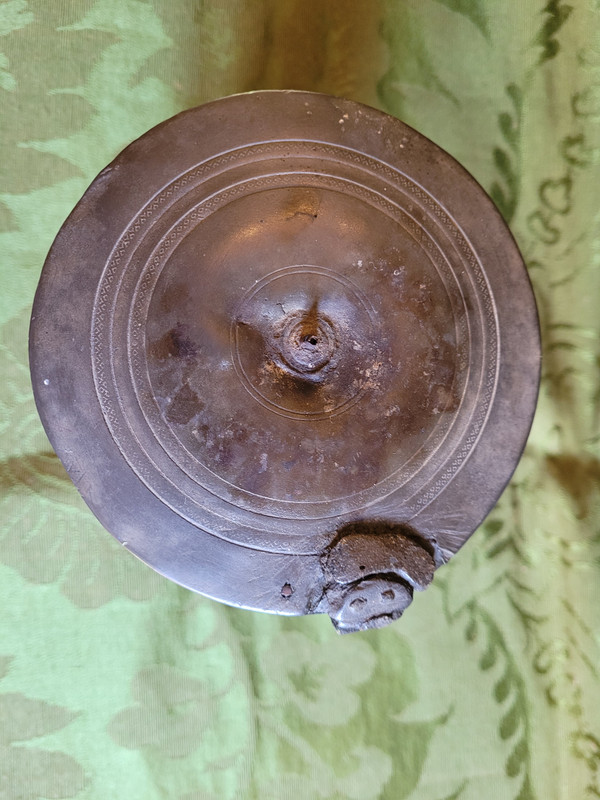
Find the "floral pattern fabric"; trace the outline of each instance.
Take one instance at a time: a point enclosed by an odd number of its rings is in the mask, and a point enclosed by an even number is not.
[[[600,797],[600,259],[600,3],[596,0],[301,0],[4,0],[0,1],[0,792],[2,800],[47,798],[217,800],[376,800],[589,800]],[[385,629],[338,637],[327,618],[281,618],[226,608],[171,584],[140,563],[102,530],[79,497],[45,437],[33,403],[27,364],[27,332],[32,300],[46,253],[60,226],[96,174],[130,141],[175,112],[230,93],[265,88],[309,89],[349,97],[399,116],[459,159],[493,197],[521,247],[537,297],[543,337],[543,376],[538,408],[528,446],[514,478],[486,522],[397,623]]]

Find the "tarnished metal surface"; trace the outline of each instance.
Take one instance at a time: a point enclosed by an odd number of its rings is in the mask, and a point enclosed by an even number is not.
[[[349,101],[301,92],[261,92],[227,98],[174,117],[135,142],[98,176],[57,237],[40,280],[31,329],[31,366],[38,408],[53,445],[92,511],[123,544],[160,572],[190,588],[232,604],[284,614],[328,613],[341,632],[379,626],[395,619],[485,517],[516,466],[532,417],[538,385],[539,347],[535,303],[520,256],[496,209],[469,175],[445,153],[396,119]]]

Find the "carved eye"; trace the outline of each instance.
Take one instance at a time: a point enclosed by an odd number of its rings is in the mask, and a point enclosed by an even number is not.
[[[353,611],[357,611],[362,609],[367,603],[367,599],[361,596],[354,599],[350,602],[349,606]]]

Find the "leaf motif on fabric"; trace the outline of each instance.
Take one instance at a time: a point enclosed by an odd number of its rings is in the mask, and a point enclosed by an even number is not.
[[[556,35],[560,30],[569,18],[574,10],[572,6],[559,0],[550,0],[543,10],[545,17],[542,28],[536,38],[536,44],[541,46],[542,50],[539,61],[541,63],[553,59],[558,53],[560,49],[560,45]]]
[[[524,682],[516,663],[507,646],[503,634],[492,616],[474,599],[466,608],[467,624],[465,628],[465,637],[469,642],[478,646],[481,651],[479,665],[482,670],[501,669],[500,677],[496,679],[493,691],[494,700],[503,708],[498,729],[500,739],[511,744],[510,753],[505,763],[505,774],[510,778],[521,776],[519,796],[522,800],[534,800],[535,796],[531,787],[531,737],[529,715],[529,704]]]
[[[425,44],[423,27],[411,9],[403,4],[398,4],[384,21],[381,32],[382,37],[392,54],[402,53],[402,58],[391,57],[389,67],[378,83],[378,92],[380,103],[392,113],[402,116],[403,96],[403,83],[420,85],[437,93],[456,103],[455,95],[438,73]]]
[[[295,631],[284,631],[274,638],[262,655],[261,666],[268,683],[268,702],[261,703],[260,720],[265,740],[274,737],[278,763],[286,765],[286,781],[298,790],[300,798],[348,798],[364,800],[390,796],[397,800],[409,796],[419,781],[435,730],[445,722],[446,717],[422,720],[404,717],[419,694],[414,654],[407,638],[391,631],[384,641],[371,636],[334,638],[329,641],[317,640]],[[259,782],[257,796],[269,798],[277,796]],[[278,786],[282,776],[276,775]]]
[[[552,211],[562,215],[568,214],[571,210],[572,206],[572,178],[569,174],[557,179],[547,179],[540,185],[539,194],[542,204]]]
[[[27,26],[33,21],[34,17],[33,13],[28,9],[28,3],[24,0],[8,0],[0,4],[0,36],[6,36]],[[0,88],[12,92],[16,91],[17,87],[17,82],[13,75],[9,72],[9,59],[2,53],[0,53]]]
[[[20,573],[25,579],[34,583],[59,582],[62,593],[80,608],[95,608],[122,594],[133,600],[148,600],[164,588],[164,580],[128,553],[105,531],[83,502],[54,453],[36,453],[0,462],[0,508],[4,521],[0,536],[0,560]]]
[[[600,117],[600,85],[593,84],[574,94],[572,100],[572,109],[573,113],[576,118],[589,118],[597,121]]]
[[[51,732],[65,727],[76,715],[64,708],[28,698],[22,694],[14,693],[0,694],[0,718],[3,722],[0,732],[0,746],[39,737]]]
[[[77,714],[63,707],[32,698],[20,693],[0,693],[0,796],[9,800],[37,800],[41,798],[73,798],[89,783],[82,766],[72,757],[60,751],[53,751],[27,746],[18,746],[16,742],[28,742],[64,728],[71,723]],[[11,658],[2,657],[0,661],[0,679],[7,673]]]
[[[165,580],[126,552],[102,527],[82,500],[61,463],[51,449],[40,422],[31,391],[27,357],[27,338],[28,314],[23,312],[0,327],[0,373],[3,377],[0,399],[0,452],[13,454],[0,463],[0,513],[4,522],[0,531],[0,561],[18,571],[25,579],[38,584],[59,582],[62,593],[80,608],[95,608],[122,594],[133,600],[148,600],[164,588]]]
[[[0,454],[14,456],[39,451],[49,450],[50,448],[39,419],[31,388],[27,349],[28,337],[29,309],[6,321],[0,323],[0,374],[2,378],[0,389]]]
[[[74,13],[88,12],[79,21],[48,32],[44,42],[51,55],[48,68],[31,77],[26,71],[28,107],[31,117],[24,122],[17,91],[5,115],[6,123],[0,132],[7,171],[0,202],[8,230],[0,235],[4,261],[19,263],[19,280],[11,281],[10,291],[0,293],[0,320],[30,304],[44,258],[60,226],[94,177],[128,144],[147,130],[182,109],[175,102],[175,91],[168,81],[161,81],[150,71],[149,63],[154,54],[173,44],[163,31],[160,18],[151,4],[134,0],[113,1],[97,0],[93,5],[51,4],[43,11],[60,26],[59,20],[72,19]],[[39,47],[33,32],[27,45],[32,53]],[[43,115],[31,114],[38,105],[46,110]],[[72,60],[85,66],[83,72],[72,67]],[[91,52],[84,57],[78,49],[87,45]]]
[[[2,765],[2,798],[8,800],[38,800],[42,798],[69,798],[76,797],[86,787],[87,781],[83,768],[76,760],[64,753],[29,747],[10,747],[4,753],[0,747],[0,761]]]
[[[411,641],[396,631],[394,636],[381,643],[373,638],[373,646],[378,657],[370,682],[359,688],[361,699],[361,716],[369,732],[366,741],[393,756],[391,773],[385,785],[385,795],[399,800],[409,796],[418,785],[430,750],[431,740],[437,730],[447,722],[448,713],[431,718],[429,710],[422,718],[418,703],[428,691],[419,678]],[[390,751],[390,742],[395,742],[393,752]]]
[[[190,677],[167,665],[158,665],[139,672],[132,684],[132,694],[138,702],[137,706],[124,710],[115,716],[108,727],[109,734],[117,744],[130,749],[151,747],[167,757],[176,758],[188,755],[198,748],[207,732],[214,723],[218,713],[218,699],[213,696],[205,682]]]
[[[527,225],[531,234],[541,242],[546,245],[555,245],[560,239],[561,233],[559,228],[551,222],[551,215],[541,210],[536,210],[529,215],[527,219]]]
[[[446,720],[446,716],[435,719],[419,722],[402,722],[400,717],[397,721],[397,725],[388,741],[398,742],[394,753],[393,774],[386,787],[391,796],[399,800],[409,796],[419,783],[424,764],[428,754],[432,737],[436,731]]]
[[[0,88],[1,88],[7,91],[14,92],[17,87],[17,83],[15,77],[8,71],[9,63],[8,57],[4,54],[0,52]]]
[[[585,168],[591,164],[597,152],[593,148],[589,146],[583,133],[568,135],[564,137],[561,143],[561,154],[565,161],[572,166]]]
[[[597,461],[589,456],[574,457],[565,453],[552,455],[529,450],[510,485],[483,531],[491,545],[488,555],[505,566],[503,599],[509,603],[514,615],[513,633],[520,627],[531,656],[534,683],[551,712],[549,719],[569,731],[570,741],[597,739],[595,719],[589,705],[600,680],[600,654],[593,624],[586,621],[583,611],[590,609],[580,598],[586,595],[586,582],[594,584],[593,554],[600,552],[598,537],[584,535],[586,523],[600,504]],[[520,796],[525,800],[534,797],[532,770],[526,766],[532,760],[532,744],[528,730],[528,708],[519,699],[519,679],[512,662],[503,656],[502,640],[493,635],[476,599],[465,632],[467,640],[480,643],[480,668],[495,671],[494,697],[503,709],[498,731],[502,740],[513,745],[504,767],[508,778],[528,774],[521,787]],[[556,342],[574,335],[579,326],[562,323],[549,326],[548,335]],[[588,788],[598,789],[598,770],[572,751],[572,755],[585,762],[589,770]],[[542,492],[546,499],[543,506],[530,500]],[[577,769],[578,780],[584,781],[584,773]],[[538,568],[543,556],[545,569]],[[506,560],[500,559],[500,551],[506,554]]]
[[[450,9],[466,17],[487,37],[489,37],[489,23],[486,11],[486,5],[485,0],[436,0]]]
[[[28,8],[28,2],[25,0],[7,0],[0,5],[0,36],[5,36],[13,32],[21,29],[32,22],[34,18],[33,14]]]
[[[577,757],[586,762],[591,771],[597,772],[600,768],[600,738],[588,732],[579,732],[573,738],[572,747]]]
[[[278,635],[263,658],[263,670],[277,688],[280,700],[285,703],[292,703],[307,720],[323,725],[339,725],[347,722],[359,711],[360,701],[355,688],[369,679],[375,665],[374,654],[367,643],[359,639],[345,638],[339,641],[339,647],[329,650],[299,632],[285,632]]]
[[[0,680],[7,675],[10,668],[10,665],[13,659],[9,656],[0,656]]]
[[[291,760],[281,749],[277,752],[279,767],[277,773],[269,777],[257,774],[255,798],[262,800],[278,800],[282,797],[292,797],[297,800],[378,800],[388,790],[388,781],[392,771],[393,761],[391,754],[371,745],[351,745],[334,765],[329,763],[327,750],[320,751],[313,747],[296,742],[301,751],[296,754],[296,771],[292,771]],[[287,729],[280,734],[292,744],[294,738]]]
[[[165,34],[159,18],[150,5],[134,0],[97,0],[93,7],[77,22],[63,28],[64,32],[100,31],[116,35],[117,41],[105,48],[83,86],[62,89],[80,94],[96,111],[81,130],[68,137],[26,142],[21,145],[37,151],[56,155],[75,166],[91,180],[123,147],[146,130],[176,112],[173,93],[166,85],[153,76],[143,77],[142,70],[149,58],[172,43]]]
[[[515,215],[520,193],[520,141],[522,122],[522,113],[523,99],[521,90],[516,84],[511,84],[506,87],[506,93],[512,102],[512,108],[510,112],[501,112],[498,116],[498,124],[505,143],[505,147],[494,147],[493,156],[495,167],[501,178],[501,183],[495,180],[491,186],[490,195],[498,207],[506,222],[510,223]]]
[[[352,800],[365,800],[380,796],[380,787],[387,786],[393,770],[393,757],[381,748],[370,745],[357,747],[350,752],[347,767],[343,775],[337,778],[335,782],[336,792]]]
[[[194,753],[196,758],[203,758],[209,763],[221,761],[237,753],[242,742],[231,736],[228,726],[235,708],[243,704],[240,685],[234,680],[232,672],[230,649],[223,645],[216,652],[214,645],[202,651],[205,659],[214,659],[215,666],[225,678],[222,685],[208,678],[206,670],[199,669],[200,679],[178,668],[164,664],[158,664],[139,671],[132,682],[131,692],[136,704],[116,714],[108,724],[108,733],[116,744],[129,749],[148,749],[158,755],[171,759],[183,758]]]

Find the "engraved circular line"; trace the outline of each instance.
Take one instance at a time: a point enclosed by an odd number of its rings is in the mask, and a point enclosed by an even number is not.
[[[262,496],[250,493],[229,483],[222,477],[214,473],[194,456],[173,433],[169,427],[163,424],[162,417],[159,416],[159,423],[163,428],[164,426],[167,436],[173,440],[175,445],[182,448],[188,457],[192,459],[196,464],[211,474],[220,482],[230,486],[236,490],[252,497],[272,502],[283,504],[288,508],[293,504],[300,505],[306,505],[308,501],[285,501],[273,498],[266,498]],[[389,200],[373,190],[369,190],[366,192],[362,192],[358,195],[366,193],[370,198],[376,197],[380,202],[381,205],[386,205],[394,211],[396,212],[400,211],[400,213],[410,218],[410,216],[405,210],[398,206],[389,202]],[[164,447],[159,440],[159,445],[161,445],[162,451],[170,460],[173,464],[181,470],[182,477],[187,480],[193,480],[188,471],[184,469],[175,461],[173,461],[173,457],[169,450]],[[376,485],[389,482],[399,471],[403,471],[405,473],[411,473],[407,466],[418,454],[422,448],[420,448],[413,456],[405,462],[405,465],[401,468],[385,478]],[[186,218],[181,218],[178,222],[174,224],[173,228],[179,228],[182,230],[187,227],[188,219]],[[327,179],[344,183],[346,188],[354,183],[348,181],[345,179],[341,180],[330,176],[325,176]],[[240,186],[243,186],[252,183],[256,183],[263,178],[258,179],[254,178],[243,182]],[[435,454],[435,451],[432,451],[426,460],[422,464],[420,470],[429,461],[430,461]],[[435,245],[444,263],[449,266],[443,252],[439,250],[439,246]],[[325,503],[330,504],[333,500],[327,501],[310,501],[309,505],[317,505],[321,503]],[[156,422],[155,422],[149,426],[154,435],[154,439],[156,440]],[[347,497],[353,497],[361,493],[363,494],[370,491],[368,489],[364,489]],[[437,450],[439,447],[439,443],[444,437],[445,431],[443,431],[438,438],[438,442],[436,448]],[[198,484],[206,491],[214,493],[214,491],[202,484]],[[426,235],[422,227],[419,225],[417,229],[422,236]],[[456,286],[456,275],[450,267],[452,276]],[[161,473],[166,480],[174,486],[173,482],[168,478],[161,472]],[[202,204],[198,204],[193,210],[188,210],[188,215],[194,213],[194,209]],[[164,245],[159,244],[157,247],[164,252]],[[270,177],[279,179],[283,176],[279,174]],[[432,266],[439,272],[438,267],[434,261]],[[148,424],[150,423],[143,409],[141,409],[146,419]],[[228,501],[228,498],[222,498],[218,493],[216,496],[223,500]],[[138,281],[138,285],[143,283],[142,276]],[[227,194],[231,193],[227,189],[221,194]],[[397,217],[391,217],[399,224]],[[416,472],[410,476],[411,478],[416,477]],[[138,327],[143,329],[143,325],[141,322]],[[467,422],[462,426],[466,428],[468,427]],[[323,175],[319,174],[318,178],[323,178]],[[464,298],[461,292],[461,296],[464,304]],[[201,218],[205,218],[206,215],[201,215]],[[149,287],[147,286],[145,290],[147,292]],[[250,513],[256,513],[255,509]],[[405,225],[403,225],[404,229],[407,230]],[[210,198],[214,200],[214,195]],[[371,491],[375,487],[370,487]],[[169,251],[172,252],[174,247]],[[365,188],[360,186],[357,188]],[[438,425],[438,429],[442,426]],[[449,425],[447,429],[453,425]],[[148,456],[147,450],[145,454]],[[400,487],[396,486],[397,490]],[[347,498],[339,498],[342,499],[349,499]],[[131,377],[135,380],[134,376]],[[301,173],[304,175],[307,173]],[[394,489],[391,490],[393,493]]]
[[[103,378],[103,364],[99,338],[104,321],[103,312],[109,289],[121,256],[145,221],[143,218],[145,213],[147,219],[152,213],[151,205],[159,205],[155,198],[140,214],[121,240],[115,247],[113,253],[116,257],[109,261],[103,275],[103,279],[100,283],[97,296],[98,300],[94,315],[93,338],[95,360],[94,373],[99,399],[108,422],[115,424],[115,428],[119,427],[113,411],[110,407],[110,400],[107,396],[107,388]],[[487,288],[485,278],[481,274],[478,264],[454,220],[454,225],[449,227],[454,238],[459,239],[462,251],[473,268],[480,291]],[[393,171],[393,175],[400,184],[409,183],[412,193],[425,200],[427,205],[432,205],[431,198],[421,190],[417,190],[418,185],[413,181],[409,181],[398,171]],[[448,215],[440,208],[439,203],[434,203],[434,212],[439,218],[448,220]],[[174,183],[161,193],[165,197],[174,192]],[[377,169],[392,172],[390,168],[376,161]],[[374,161],[361,155],[357,157],[363,164],[366,160],[372,165]],[[346,148],[324,146],[324,150],[334,149],[338,153]],[[484,301],[489,300],[489,294],[484,291]],[[270,156],[274,144],[270,144],[268,148]],[[432,221],[431,215],[427,214],[428,219]],[[108,402],[102,403],[104,397]],[[295,153],[296,158],[301,154]],[[491,367],[494,372],[494,363]]]
[[[220,478],[220,476],[217,476],[219,480],[223,481],[222,480],[224,479]],[[206,491],[207,488],[208,487],[204,487]],[[164,473],[161,473],[163,474],[163,478],[164,476],[165,478]],[[320,501],[315,501],[318,502]],[[181,444],[180,442],[179,444]],[[434,264],[434,266],[435,266],[435,265]],[[188,452],[189,452],[189,451],[188,450]],[[172,460],[172,459],[171,458],[171,460]],[[167,478],[167,480],[168,480],[168,479]],[[209,491],[210,491],[210,490],[209,489]]]
[[[186,452],[186,454],[194,460],[197,465],[199,465],[208,472],[212,474],[220,483],[224,483],[227,485],[228,482],[220,476],[216,475],[203,464],[196,459],[178,439],[174,436],[172,432],[169,428],[165,426],[167,434],[170,438],[175,439],[176,446],[182,447]],[[401,213],[406,214],[404,210],[388,202],[386,198],[381,197],[378,193],[372,191],[368,191],[369,198],[376,197],[379,199],[385,204],[390,207],[397,212],[399,209]],[[285,504],[288,509],[292,503],[297,502],[302,505],[306,505],[306,501],[284,501],[266,498],[260,498],[262,499],[269,500],[272,502],[281,503]],[[181,466],[174,462],[172,454],[162,445],[162,450],[164,454],[168,457],[173,464],[181,470]],[[180,222],[174,226],[177,227],[181,227],[181,229],[187,227],[188,219],[184,219],[182,224],[181,219]],[[182,470],[181,474],[183,478],[189,479],[190,477],[186,470]],[[331,501],[311,501],[310,505],[318,504],[323,502],[328,503],[334,502],[330,500]],[[246,491],[242,490],[238,487],[233,487],[230,483],[229,485],[233,488],[246,494],[246,495],[251,494]],[[156,422],[151,428],[155,437],[152,438],[156,439]],[[172,485],[176,488],[171,480],[165,476],[165,474],[160,471],[164,478]],[[210,488],[200,484],[205,491],[211,492]],[[418,230],[423,236],[423,229],[419,226]],[[256,183],[256,179],[253,181],[247,181],[243,184],[253,183],[252,182]],[[164,246],[159,245],[159,250],[165,250]],[[144,279],[140,278],[138,282],[138,285],[142,283]],[[223,498],[218,494],[215,495],[222,498],[227,502],[229,498]],[[452,274],[454,281],[456,281],[455,274],[453,271]],[[253,495],[249,495],[256,498],[257,498],[262,496]],[[392,475],[387,477],[391,480],[394,474],[393,472]],[[368,489],[366,490],[361,490],[362,493],[370,491]],[[346,188],[348,185],[348,181],[342,181],[346,184]],[[281,176],[277,175],[272,177],[280,178]],[[408,472],[408,468],[405,468],[404,472]],[[395,216],[392,218],[399,222]],[[430,460],[432,456],[430,455],[427,460]],[[144,451],[148,457],[148,452],[144,450]],[[355,493],[351,496],[355,496],[359,493]],[[257,513],[254,509],[251,513]],[[139,441],[136,436],[136,440],[140,445]],[[188,210],[188,214],[193,213],[193,209],[191,213]],[[439,254],[443,257],[443,252]],[[435,262],[432,266],[436,267]],[[405,463],[409,464],[410,460]],[[153,444],[157,443],[153,440]],[[158,465],[152,464],[156,467]],[[446,261],[445,257],[443,260]],[[403,227],[407,228],[405,225]],[[148,288],[146,286],[146,291]],[[384,481],[387,482],[385,478]]]
[[[284,504],[288,508],[293,505],[314,505],[322,503],[331,504],[335,500],[321,501],[306,501],[280,500],[273,498],[269,498],[251,493],[232,484],[221,476],[215,473],[189,451],[168,425],[164,423],[160,409],[154,404],[158,419],[150,421],[144,408],[140,409],[153,435],[152,444],[159,444],[163,453],[168,457],[173,464],[181,470],[182,478],[187,481],[192,481],[203,488],[223,500],[227,500],[213,490],[194,480],[189,471],[182,467],[174,458],[172,452],[163,445],[162,441],[165,436],[178,448],[182,449],[186,457],[191,459],[195,465],[200,467],[214,477],[217,481],[230,487],[236,491],[241,492],[251,497],[258,498],[267,502]],[[403,466],[379,482],[375,486],[388,482],[400,471],[409,475],[410,480],[416,478],[419,471],[432,459],[443,440],[452,428],[457,426],[456,419],[446,424],[441,418],[440,421],[430,436],[427,441],[434,441],[436,446],[424,461],[419,470],[411,473],[408,466],[416,457],[421,450],[423,446],[408,459]],[[201,207],[203,203],[198,203],[174,224],[171,228],[171,232],[155,248],[154,253],[157,249],[164,254],[167,249],[163,243],[173,236],[173,244],[169,246],[169,256],[179,244],[172,231],[180,230],[185,238],[186,233],[185,229],[189,227],[189,217],[195,215],[201,219],[206,218],[206,214],[197,214],[197,209]],[[268,177],[278,187],[279,181],[284,175],[280,173],[271,175],[250,179],[235,185],[236,192],[231,186],[219,193],[227,196],[232,195],[236,197],[239,193],[239,189],[253,183],[265,182]],[[390,208],[395,212],[399,211],[410,219],[410,214],[389,201],[389,199],[372,190],[357,192],[359,198],[362,194],[363,200],[365,194],[370,198],[377,198],[382,206]],[[358,186],[346,179],[339,179],[329,175],[318,174],[311,177],[344,184],[346,191],[351,187],[365,190],[364,187]],[[133,337],[137,335],[143,336],[144,323],[146,318],[146,313],[140,316],[140,321],[134,326]],[[138,287],[144,284],[145,276],[156,273],[155,269],[149,269],[142,273],[138,281]],[[151,299],[150,283],[146,283],[143,293],[148,297],[148,305]],[[373,487],[369,489],[364,489],[343,498],[337,498],[341,500],[353,497],[360,493],[372,491]],[[443,253],[436,244],[436,250],[441,257],[442,262],[449,266]],[[468,422],[471,416],[463,413],[467,420],[463,422],[463,428],[468,428]],[[140,292],[134,292],[131,302],[132,307]],[[159,273],[164,266],[164,262],[160,263],[155,259]],[[218,194],[214,194],[208,198],[213,205]],[[392,219],[410,233],[406,226],[399,223],[395,215]],[[427,235],[419,225],[417,229],[420,235]],[[157,440],[157,428],[162,430],[161,438]],[[432,266],[439,272],[438,265],[432,261]],[[456,285],[455,274],[450,267],[452,277]],[[151,386],[150,377],[146,375],[147,383]],[[296,175],[296,173],[286,173],[287,177]],[[436,438],[434,433],[439,429],[440,433]],[[139,393],[136,387],[135,391],[138,396],[138,406],[139,404]],[[144,448],[146,455],[153,464],[148,453]],[[135,375],[131,376],[135,387]],[[461,297],[464,305],[464,297],[461,292]],[[468,375],[464,381],[468,384]],[[130,323],[129,329],[131,334],[132,327]],[[153,259],[149,259],[147,263],[151,263]],[[139,314],[139,304],[136,310]],[[308,173],[300,173],[304,176]],[[138,346],[142,347],[141,341]],[[140,444],[137,436],[136,441]],[[131,316],[135,318],[135,313]],[[447,291],[447,286],[444,282]]]

